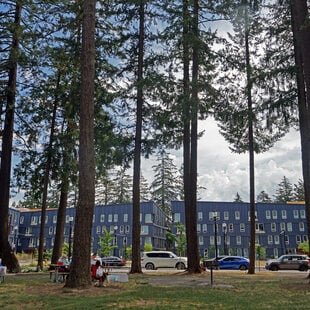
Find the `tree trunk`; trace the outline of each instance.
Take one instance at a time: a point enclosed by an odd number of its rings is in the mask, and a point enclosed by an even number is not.
[[[187,254],[188,258],[188,271],[191,273],[201,273],[200,260],[198,250],[197,221],[197,154],[198,132],[198,96],[199,88],[198,90],[199,64],[199,26],[198,28],[199,11],[198,0],[193,0],[193,19],[192,23],[193,35],[193,57],[192,72],[191,111],[191,131],[190,136],[191,142],[190,147],[191,151],[190,156],[190,204],[190,209],[188,213],[190,217],[190,226],[188,230],[189,233],[188,238],[188,250]]]
[[[39,244],[38,255],[37,270],[43,270],[43,257],[44,247],[45,225],[47,202],[48,188],[50,172],[52,159],[52,151],[54,139],[55,126],[56,120],[56,115],[58,103],[57,94],[60,82],[60,74],[58,73],[56,89],[55,94],[55,99],[54,103],[51,123],[50,134],[49,144],[47,148],[47,155],[45,167],[45,171],[43,181],[42,203],[41,212],[41,220],[40,227]]]
[[[297,69],[298,103],[300,129],[301,143],[302,165],[304,185],[306,214],[308,231],[308,235],[309,249],[310,247],[310,109],[309,105],[310,99],[310,61],[309,57],[310,51],[310,28],[308,14],[309,14],[306,0],[291,0],[291,19],[294,42],[295,58],[295,62]]]
[[[61,257],[62,253],[62,249],[64,237],[65,222],[66,216],[67,201],[68,195],[68,177],[66,180],[62,180],[60,195],[59,208],[58,207],[57,217],[56,230],[54,243],[52,256],[51,261],[52,264],[56,264],[59,258]]]
[[[250,197],[250,255],[249,253],[250,264],[248,272],[250,274],[255,274],[255,185],[254,162],[254,145],[253,122],[252,97],[252,88],[251,65],[250,60],[249,41],[248,8],[248,4],[247,0],[244,1],[245,7],[245,39],[246,61],[246,66],[247,86],[246,93],[248,105],[248,126],[249,164],[249,175]]]
[[[76,288],[87,288],[91,286],[90,267],[91,239],[91,234],[95,200],[95,167],[94,144],[94,89],[95,67],[95,26],[96,0],[85,0],[83,3],[82,43],[81,68],[81,91],[80,114],[79,155],[79,197],[76,212],[74,231],[74,243],[72,261],[70,272],[65,287]]]
[[[190,104],[191,106],[190,98],[190,94],[189,85],[190,81],[189,66],[190,61],[189,52],[189,23],[190,19],[189,10],[188,5],[189,7],[188,0],[183,0],[183,33],[182,37],[183,49],[183,96],[182,100],[183,120],[183,163],[184,167],[183,171],[184,187],[184,199],[185,217],[187,245],[187,256],[190,251],[189,245],[191,241],[189,237],[191,233],[190,230],[191,223],[190,200],[190,188],[191,183],[190,178],[190,160],[191,162],[190,153]]]
[[[10,177],[11,169],[13,136],[14,126],[14,119],[16,90],[17,68],[17,60],[19,48],[19,36],[22,6],[18,0],[16,3],[13,32],[13,37],[8,66],[9,68],[8,74],[9,76],[7,88],[5,120],[2,141],[1,159],[0,174],[0,216],[1,220],[0,231],[0,256],[4,265],[6,265],[9,272],[20,272],[20,267],[18,261],[12,250],[8,240],[8,228],[10,228],[8,219],[10,188]]]
[[[140,181],[141,159],[141,138],[142,132],[143,96],[143,73],[144,51],[145,11],[145,7],[144,0],[140,0],[139,17],[139,32],[138,55],[138,65],[137,88],[137,99],[136,122],[135,142],[134,157],[133,186],[133,216],[132,247],[132,264],[131,268],[130,273],[141,273],[142,271],[141,267],[140,240],[140,229],[141,231],[140,222]]]

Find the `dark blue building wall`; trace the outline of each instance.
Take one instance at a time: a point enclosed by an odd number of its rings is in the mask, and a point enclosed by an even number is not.
[[[199,251],[201,256],[215,257],[216,242],[219,255],[225,254],[233,254],[249,256],[250,230],[249,211],[250,203],[222,202],[206,202],[198,201],[197,206],[197,228]],[[267,257],[276,257],[288,252],[295,253],[299,243],[307,240],[307,228],[304,204],[292,204],[256,203],[256,243],[265,248]],[[111,254],[125,256],[126,247],[130,247],[132,243],[132,204],[106,205],[95,206],[92,233],[92,252],[98,252],[99,246],[99,237],[103,235],[103,228],[114,232],[114,243],[118,246]],[[9,240],[13,249],[19,251],[34,251],[38,246],[41,217],[41,210],[29,209],[10,209],[10,231]],[[153,249],[166,249],[167,216],[152,202],[143,202],[140,208],[141,238],[141,252],[146,244],[152,244]],[[57,209],[48,209],[45,224],[45,249],[53,249],[56,230]],[[184,202],[174,200],[171,204],[172,214],[172,222],[171,229],[172,233],[177,234],[176,226],[177,222],[185,223]],[[75,208],[68,208],[66,212],[66,224],[64,234],[64,242],[69,243],[70,224],[72,229],[72,237],[74,233]],[[215,223],[217,228],[217,235],[215,240]]]
[[[130,247],[132,243],[132,204],[120,204],[118,205],[100,205],[95,207],[93,220],[92,235],[92,252],[98,252],[99,248],[98,244],[100,236],[103,236],[104,228],[114,233],[114,244],[118,246],[111,254],[119,256],[125,256],[126,247]],[[14,251],[23,252],[32,252],[39,247],[39,238],[41,218],[41,211],[34,209],[10,209],[10,230],[9,241]],[[152,244],[153,249],[165,249],[166,229],[166,215],[152,202],[143,202],[140,206],[141,238],[141,250],[143,250],[145,244]],[[56,232],[57,214],[57,209],[47,209],[45,223],[45,228],[44,249],[52,249],[54,245],[54,240]],[[64,233],[64,242],[69,243],[70,227],[71,225],[71,241],[74,234],[75,208],[68,208],[66,211],[66,221]]]
[[[249,203],[231,202],[203,202],[199,201],[197,204],[197,232],[198,236],[199,252],[201,256],[214,257],[216,246],[218,251],[218,255],[228,254],[249,256],[250,230],[250,220],[249,215],[250,207]],[[289,252],[295,253],[299,243],[308,240],[307,235],[307,230],[305,208],[304,204],[292,204],[258,203],[255,205],[256,211],[256,218],[255,222],[256,230],[256,243],[265,248],[267,257],[276,257]],[[184,203],[181,201],[174,201],[171,203],[173,218],[173,223],[180,222],[185,224]],[[172,224],[172,232],[177,233],[176,228]],[[217,242],[215,240],[215,223],[217,226],[216,238]]]

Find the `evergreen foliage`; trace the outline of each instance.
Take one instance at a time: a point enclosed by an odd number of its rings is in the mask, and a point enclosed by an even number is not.
[[[165,150],[161,150],[159,154],[157,155],[156,160],[158,164],[152,166],[154,173],[154,179],[151,185],[152,200],[168,215],[166,216],[171,216],[170,202],[174,200],[178,200],[181,198],[182,188],[182,178],[176,166],[174,165],[173,160],[170,156]]]

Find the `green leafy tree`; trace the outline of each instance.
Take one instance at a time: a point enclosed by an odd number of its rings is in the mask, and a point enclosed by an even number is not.
[[[309,244],[308,241],[305,241],[303,242],[298,245],[298,249],[303,251],[303,252],[308,254],[308,256],[310,252],[309,248]]]
[[[117,249],[117,245],[114,245],[114,233],[113,231],[109,232],[104,228],[103,232],[103,236],[99,236],[99,240],[98,244],[99,246],[99,250],[98,252],[104,256],[110,256],[112,252],[116,247]]]
[[[176,251],[178,256],[185,256],[185,251],[187,243],[186,232],[185,226],[181,223],[177,223],[175,226],[177,230],[174,241],[175,241]]]

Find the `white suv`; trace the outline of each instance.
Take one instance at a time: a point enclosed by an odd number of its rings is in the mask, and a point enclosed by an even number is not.
[[[152,251],[148,252],[144,252],[141,259],[141,266],[149,270],[154,270],[158,268],[176,268],[180,270],[182,269],[186,269],[187,267],[187,258],[185,257],[179,257],[173,253],[168,251]]]

